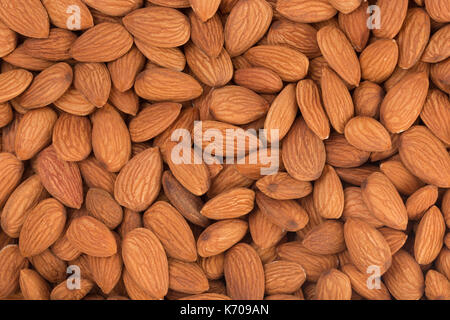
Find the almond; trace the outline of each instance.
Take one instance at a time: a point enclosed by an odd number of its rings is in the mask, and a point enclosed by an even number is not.
[[[298,264],[294,262],[286,261],[275,261],[264,265],[265,283],[265,290],[266,294],[272,295],[277,294],[283,294],[292,293],[299,289],[304,282],[306,278],[306,274],[303,268]]]
[[[74,87],[82,93],[87,99],[90,102],[97,107],[101,107],[105,105],[110,94],[111,86],[111,80],[109,72],[104,63],[77,63],[74,68]]]
[[[421,220],[416,231],[416,236],[414,246],[414,253],[416,261],[420,264],[425,265],[433,262],[438,255],[443,245],[443,240],[446,228],[444,219],[441,212],[438,207],[432,206],[424,215]]]
[[[92,147],[96,158],[105,165],[106,169],[111,172],[117,172],[128,162],[131,152],[131,143],[128,129],[120,114],[115,109],[112,105],[107,104],[102,108],[95,112],[91,120],[93,124],[92,131]]]
[[[336,10],[328,1],[324,0],[313,1],[315,0],[281,0],[276,3],[276,9],[279,13],[290,20],[298,22],[307,23],[318,22],[327,20],[331,18],[336,14]]]
[[[88,118],[80,116],[73,115],[66,113],[62,113],[56,121],[53,130],[53,145],[59,158],[65,161],[81,161],[88,157],[92,150],[91,141],[91,124]]]
[[[425,294],[428,299],[433,300],[450,300],[450,283],[448,279],[442,274],[434,270],[429,270],[426,275],[425,284]]]
[[[153,46],[147,44],[141,40],[135,38],[135,43],[140,52],[148,59],[149,59],[149,63],[154,63],[160,66],[177,71],[183,71],[186,65],[186,58],[183,52],[178,48],[164,48]]]
[[[242,243],[236,245],[228,251],[225,257],[224,271],[228,294],[232,299],[243,300],[261,300],[264,296],[264,281],[265,283],[264,270],[261,261],[256,252],[251,246]]]
[[[206,276],[209,280],[216,280],[222,278],[224,273],[224,254],[222,253],[220,254],[205,258],[200,258],[200,259],[199,263],[203,270]],[[212,281],[209,282],[212,283]]]
[[[254,68],[244,68],[237,70],[234,75],[234,80],[237,85],[242,86],[259,93],[265,93],[267,94],[280,92],[283,87],[282,79],[273,71],[269,69],[261,67],[256,67]]]
[[[306,56],[296,49],[281,45],[261,45],[250,48],[243,56],[254,66],[261,67],[265,67],[277,73],[283,81],[293,82],[304,78],[308,72],[309,62]]]
[[[348,142],[359,149],[366,151],[379,152],[385,151],[391,148],[392,145],[390,135],[381,123],[370,117],[356,117],[348,121],[345,127],[345,137]]]
[[[130,50],[133,44],[133,38],[122,25],[115,23],[105,22],[96,25],[85,32],[75,41],[70,51],[71,56],[77,61],[86,62],[109,62],[118,59]]]
[[[93,188],[87,191],[85,204],[87,209],[91,215],[102,222],[112,230],[116,228],[122,221],[123,217],[123,212],[121,207],[113,198],[107,191],[101,189]]]
[[[380,23],[380,29],[374,29],[373,33],[376,37],[381,38],[393,39],[397,35],[401,28],[405,20],[407,14],[408,6],[408,0],[400,0],[396,1],[384,0],[377,0],[377,6],[379,7]]]
[[[261,191],[266,195],[274,199],[281,200],[286,200],[302,198],[306,196],[311,193],[313,189],[311,183],[302,181],[295,180],[286,173],[285,172],[281,172],[274,175],[269,175],[264,177],[256,182],[256,185],[260,191]]]
[[[80,279],[80,288],[78,289],[70,290],[67,285],[66,281],[61,282],[61,283],[52,289],[50,296],[50,300],[80,300],[86,296],[93,287],[94,283],[90,280],[86,279]]]
[[[135,87],[136,93],[141,97],[148,100],[159,101],[164,101],[171,100],[177,102],[181,102],[193,99],[199,97],[202,93],[203,90],[199,83],[192,77],[184,73],[162,68],[153,68],[144,71],[137,76]],[[178,90],[174,90],[175,87]]]
[[[225,47],[232,57],[241,55],[256,43],[267,31],[271,23],[273,14],[271,6],[264,0],[249,0],[247,1],[239,1],[232,9],[226,21],[224,32],[225,38]]]
[[[150,45],[167,48],[180,46],[186,43],[190,37],[190,25],[186,16],[177,10],[170,8],[166,8],[154,6],[153,7],[143,8],[135,10],[124,17],[123,22],[127,30],[135,37]]]
[[[293,241],[282,244],[277,247],[277,253],[281,260],[285,260],[295,262],[302,266],[306,273],[306,280],[316,282],[319,278],[322,273],[338,266],[338,258],[334,255],[320,255],[313,253],[307,249],[298,241]]]
[[[221,2],[220,0],[215,0],[211,1],[207,0],[189,0],[189,2],[193,10],[198,17],[204,22],[208,21],[211,17],[213,17],[217,10]]]
[[[19,285],[19,278],[21,269],[25,269],[28,265],[28,261],[21,255],[18,245],[12,244],[6,246],[0,250],[0,273],[1,277],[0,286],[0,298],[6,298],[15,292]]]
[[[419,115],[423,107],[428,91],[429,82],[425,72],[413,73],[407,76],[400,82],[388,91],[382,103],[380,111],[380,119],[384,126],[392,133],[400,133],[410,128]]]
[[[380,279],[380,287],[372,289],[368,287],[367,283],[369,279],[369,275],[364,272],[360,272],[354,265],[350,264],[343,265],[341,269],[349,278],[351,282],[352,289],[362,296],[368,299],[373,300],[390,300],[391,298],[389,292],[384,283]]]
[[[361,78],[361,68],[355,52],[345,35],[340,29],[334,26],[327,26],[320,29],[317,34],[317,38],[320,49],[328,64],[342,79],[351,85],[358,86]]]
[[[419,189],[410,196],[408,198],[406,202],[406,207],[409,219],[412,220],[417,220],[421,219],[426,210],[430,208],[434,204],[435,204],[438,198],[438,188],[432,185],[428,185]]]
[[[323,218],[330,219],[337,219],[341,217],[344,206],[344,194],[341,182],[336,172],[332,166],[326,165],[325,166],[321,176],[314,184],[313,195],[315,209]]]
[[[1,229],[12,238],[18,238],[22,227],[29,213],[29,210],[33,208],[44,194],[44,189],[38,175],[33,175],[21,183],[12,193],[4,205],[1,216]]]
[[[379,268],[380,274],[383,274],[388,270],[391,265],[391,253],[389,245],[381,233],[366,223],[361,220],[350,218],[345,222],[344,231],[345,242],[353,263],[361,272],[366,273],[368,268],[371,266],[376,266]]]
[[[413,175],[403,164],[399,159],[395,159],[382,162],[380,166],[381,171],[389,178],[396,188],[400,194],[411,195],[420,188],[425,185],[422,181]]]
[[[87,100],[79,91],[72,87],[67,90],[59,99],[54,102],[54,105],[59,108],[59,109],[71,114],[81,116],[85,116],[91,114],[97,108]]]
[[[431,130],[433,134],[447,144],[450,144],[450,101],[448,97],[442,92],[436,89],[433,89],[428,92],[428,95],[426,101],[421,112],[420,117],[427,127]]]
[[[23,294],[25,299],[30,300],[49,300],[50,296],[50,288],[48,284],[36,271],[29,269],[22,269],[20,272],[20,277],[19,281],[20,285],[20,289]]]
[[[367,26],[367,22],[369,18],[369,13],[367,12],[369,4],[366,2],[362,2],[360,6],[356,9],[349,13],[339,13],[338,20],[339,26],[345,34],[357,52],[361,52],[366,46],[369,39],[370,34],[370,30]]]
[[[153,297],[162,297],[166,295],[169,287],[169,270],[167,258],[165,254],[164,249],[161,243],[152,231],[142,228],[138,228],[129,232],[124,239],[122,245],[122,254],[125,265],[132,279],[139,284],[142,289]]]
[[[66,63],[58,63],[46,69],[36,76],[31,84],[18,99],[21,106],[31,109],[43,107],[52,103],[59,99],[71,85],[73,76],[72,68]]]
[[[6,72],[0,74],[0,88],[1,94],[0,99],[0,103],[3,103],[13,99],[18,96],[27,89],[33,79],[33,75],[29,72],[23,69],[15,69],[10,71]]]
[[[39,153],[36,162],[36,169],[43,185],[50,194],[67,206],[73,208],[80,208],[83,202],[83,195],[81,175],[77,164],[73,162],[67,162],[59,159],[53,146],[50,146]]]
[[[408,237],[404,232],[393,229],[386,227],[378,229],[382,234],[388,243],[389,246],[393,255],[399,250],[403,247]]]
[[[25,36],[32,38],[47,38],[49,34],[49,20],[47,12],[40,1],[36,0],[32,0],[26,3],[19,0],[2,0],[0,3],[0,19],[11,29]]]
[[[446,151],[444,146],[425,126],[414,126],[401,136],[399,152],[402,161],[405,165],[412,173],[423,181],[430,184],[445,188],[450,187],[450,156]]]
[[[434,1],[430,0],[425,0],[425,6],[428,13],[433,20],[440,22],[447,22],[450,20],[450,16],[448,12],[449,8],[449,5],[446,1],[442,0],[438,0]]]
[[[144,226],[154,232],[161,242],[169,257],[188,262],[192,262],[196,261],[197,257],[195,241],[193,234],[188,224],[183,217],[173,206],[166,202],[162,201],[159,201],[154,204],[144,213],[143,220]]]
[[[352,289],[350,280],[348,276],[340,271],[336,269],[332,269],[323,273],[318,280],[316,288],[316,300],[350,300],[352,295]]]
[[[197,245],[198,254],[202,257],[210,257],[215,256],[224,252],[233,246],[243,238],[247,232],[248,228],[247,222],[237,219],[228,219],[211,224],[198,236]]]
[[[339,222],[335,221],[325,221],[325,222],[314,227],[307,233],[303,239],[302,243],[305,248],[317,254],[321,254],[325,255],[338,253],[345,250],[344,231],[343,224]]]
[[[363,79],[377,83],[380,83],[386,80],[393,72],[397,63],[399,55],[399,48],[395,40],[382,39],[374,42],[367,46],[362,52],[359,59],[361,67],[361,75]]]
[[[199,265],[195,263],[189,262],[178,261],[174,259],[169,259],[169,288],[178,292],[190,294],[199,294],[204,292],[209,289],[209,284],[205,274]]]
[[[362,195],[361,189],[357,187],[348,187],[344,189],[344,207],[342,216],[344,220],[351,218],[356,218],[362,220],[368,224],[376,228],[380,227],[384,224],[376,218],[372,214],[367,207],[363,200]]]
[[[355,109],[356,115],[360,116],[373,117],[378,118],[379,114],[379,109],[381,104],[384,97],[384,92],[382,88],[377,84],[369,81],[365,81],[359,84],[361,85],[353,91],[353,98]]]
[[[0,36],[1,34],[0,47],[3,49],[0,49],[0,57],[2,57],[6,56],[12,52],[16,48],[17,44],[17,35],[14,31],[9,28],[2,22],[0,22]]]
[[[295,200],[277,200],[269,198],[261,192],[257,191],[256,194],[256,201],[263,214],[273,223],[285,230],[290,231],[297,231],[305,227],[309,220],[308,215],[304,208],[299,205]]]
[[[282,152],[283,156],[283,162],[289,175],[298,180],[303,181],[310,181],[318,179],[321,175],[325,164],[325,159],[326,155],[324,143],[308,128],[304,120],[300,119],[297,119],[291,128],[283,144]]]
[[[368,159],[370,155],[369,152],[360,150],[349,144],[344,135],[342,135],[335,133],[330,134],[330,138],[325,141],[326,157],[326,162],[331,165],[335,167],[346,168],[351,168],[358,167],[365,163]]]
[[[124,15],[133,10],[139,8],[142,4],[142,0],[118,0],[120,1],[112,0],[83,0],[87,5],[107,15],[114,16],[120,16]]]
[[[24,169],[23,163],[10,153],[5,152],[0,154],[0,208],[5,203],[9,196],[18,184],[22,176]]]
[[[395,254],[392,259],[392,265],[383,277],[385,283],[390,292],[396,299],[403,300],[419,300],[422,296],[424,292],[424,278],[419,265],[410,254],[403,250],[401,250]]]
[[[88,256],[89,268],[96,283],[101,289],[104,293],[109,294],[114,288],[117,284],[121,278],[122,274],[122,259],[120,255],[116,253],[110,257],[100,257]]]
[[[286,231],[279,226],[275,224],[257,207],[249,216],[248,221],[250,233],[254,242],[259,248],[264,249],[272,248],[286,235]]]
[[[75,219],[71,222],[66,234],[71,244],[80,251],[94,257],[109,257],[113,255],[117,252],[117,245],[113,234],[101,221],[89,216],[83,216]]]
[[[51,28],[48,38],[44,39],[27,39],[23,44],[24,52],[32,57],[52,61],[59,61],[66,60],[70,58],[69,51],[73,43],[77,38],[75,34],[67,30],[62,29],[58,28]]]
[[[30,261],[38,273],[48,281],[52,283],[58,283],[64,280],[67,276],[66,271],[67,266],[65,262],[61,260],[57,257],[48,249],[40,254],[29,258]]]
[[[237,218],[237,217],[248,214],[253,208],[254,203],[255,195],[254,191],[244,188],[236,188],[222,193],[209,201],[205,204],[201,210],[201,214],[211,219],[217,219],[215,220],[224,219]]]
[[[268,103],[261,97],[249,89],[238,86],[228,86],[214,90],[212,93],[210,103],[210,110],[215,119],[237,125],[249,123],[262,117],[268,111]]]
[[[25,220],[20,232],[19,241],[19,246],[21,253],[24,257],[28,257],[39,254],[48,248],[58,239],[64,228],[66,220],[66,211],[63,205],[55,199],[50,198],[42,201],[30,211]]]
[[[112,82],[117,89],[121,92],[125,92],[133,87],[135,79],[137,75],[141,70],[144,66],[145,58],[143,54],[135,47],[132,47],[126,54],[122,56],[115,60],[108,63],[108,67],[110,74]]]
[[[211,57],[216,57],[222,52],[224,41],[224,36],[223,27],[220,15],[218,13],[214,15],[207,21],[202,21],[197,14],[192,11],[189,13],[189,17],[191,26],[191,39],[194,44],[198,47],[206,54]],[[214,1],[209,1],[207,2],[211,3]],[[198,1],[200,0],[193,0]]]

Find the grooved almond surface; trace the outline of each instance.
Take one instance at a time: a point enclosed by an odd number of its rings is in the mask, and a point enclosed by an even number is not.
[[[49,20],[48,15],[40,0],[23,1],[17,0],[2,0],[0,3],[0,19],[11,29],[25,36],[33,38],[44,38],[48,37],[49,31]]]
[[[25,91],[30,84],[34,76],[29,72],[23,69],[15,69],[10,71],[6,72],[0,74],[0,93],[1,91],[0,99],[0,103],[2,103],[12,99],[20,95],[24,91]]]

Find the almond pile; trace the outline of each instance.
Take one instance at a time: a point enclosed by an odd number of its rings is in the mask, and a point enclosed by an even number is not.
[[[0,299],[108,299],[267,300],[450,299],[450,1],[444,0],[15,0],[0,0]],[[183,153],[188,162],[180,162],[176,156],[181,137],[176,132],[188,132],[188,151]],[[272,159],[276,159],[276,171],[266,175],[263,171],[271,165],[259,156],[263,142]],[[215,156],[237,161],[209,163],[201,154],[213,146]],[[205,137],[206,132],[235,133],[222,140]],[[272,132],[263,139],[260,128]]]

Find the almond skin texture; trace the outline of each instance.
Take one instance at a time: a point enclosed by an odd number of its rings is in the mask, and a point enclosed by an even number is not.
[[[124,27],[119,24],[114,23],[104,22],[93,27],[84,33],[76,40],[71,49],[70,54],[75,60],[83,62],[109,62],[121,57],[130,50],[133,44],[133,40],[131,36]]]
[[[109,257],[113,255],[117,252],[117,245],[113,234],[101,221],[89,216],[83,216],[73,220],[68,229],[66,234],[71,244],[80,251],[94,257]]]
[[[166,202],[162,201],[159,201],[154,204],[144,213],[143,220],[144,226],[154,232],[161,242],[168,255],[172,258],[187,262],[193,262],[197,260],[196,246],[193,234],[188,224],[184,218],[173,206]]]
[[[18,102],[25,108],[29,108],[30,109],[43,107],[52,103],[59,99],[67,90],[72,83],[73,75],[72,68],[66,63],[58,63],[46,69],[36,76],[31,84],[25,92],[18,98]]]
[[[308,23],[324,21],[329,19],[333,17],[337,12],[328,1],[322,0],[317,1],[307,0],[281,0],[276,3],[276,10],[282,15],[290,20],[298,22]]]
[[[264,285],[265,279],[263,266],[259,257],[254,249],[246,244],[242,243],[235,246],[226,253],[224,267],[225,279],[227,287],[227,293],[232,299],[241,300],[262,300],[264,296]]]
[[[70,58],[69,51],[73,43],[77,38],[75,34],[69,31],[63,29],[55,28],[51,28],[49,36],[47,39],[29,39],[25,40],[23,46],[25,53],[33,57],[51,61],[59,61],[66,60]]]
[[[306,278],[306,274],[303,268],[298,264],[294,262],[286,261],[275,261],[264,265],[265,281],[265,290],[266,294],[272,295],[277,294],[285,294],[292,293],[299,289],[304,282]]]
[[[316,290],[316,300],[350,300],[352,295],[351,284],[349,277],[347,275],[336,269],[331,269],[321,275],[317,283]]]
[[[400,133],[407,130],[414,122],[418,117],[421,111],[427,96],[429,83],[428,79],[425,73],[413,73],[407,76],[390,90],[388,92],[382,103],[380,111],[380,119],[384,126],[392,133]]]
[[[189,0],[189,2],[192,8],[195,13],[201,20],[205,22],[209,20],[216,12],[221,2],[221,0],[214,0],[210,1],[206,0]]]
[[[450,300],[450,283],[448,279],[442,274],[434,270],[428,270],[425,281],[425,294],[429,300]]]
[[[133,10],[139,8],[142,4],[143,0],[121,0],[117,1],[109,0],[102,0],[98,1],[94,0],[85,0],[85,3],[89,6],[105,14],[112,16],[120,16],[124,15]]]
[[[403,250],[401,250],[395,254],[392,259],[392,265],[383,277],[384,282],[392,295],[399,300],[419,300],[422,296],[424,292],[424,277],[419,265],[410,254]]]
[[[368,267],[373,266],[378,266],[380,269],[380,274],[384,274],[388,270],[391,265],[391,254],[390,247],[381,233],[366,223],[361,220],[352,218],[347,220],[344,226],[344,236],[346,245],[353,263],[361,272],[366,273]]]
[[[123,22],[127,30],[135,37],[150,45],[166,48],[176,47],[184,44],[189,40],[190,34],[190,26],[187,17],[177,10],[171,8],[155,7],[149,7],[136,10],[124,17]]]
[[[367,22],[370,15],[367,11],[369,6],[367,2],[362,2],[360,6],[356,9],[349,13],[339,13],[338,18],[339,26],[346,35],[357,52],[361,52],[365,48],[370,36],[370,30],[367,26]]]
[[[145,99],[155,101],[165,101],[169,100],[177,102],[181,102],[193,99],[198,97],[202,94],[203,90],[199,83],[192,77],[184,73],[162,68],[154,68],[144,71],[137,76],[135,87],[137,95]]]
[[[162,164],[160,153],[158,148],[150,148],[133,157],[124,167],[119,174],[115,182],[114,195],[119,204],[135,211],[142,211],[148,208],[152,202],[156,199],[161,187]]]
[[[112,291],[119,281],[122,275],[122,259],[120,255],[116,253],[113,256],[105,258],[98,257],[88,256],[89,269],[92,274],[93,279],[96,283],[101,289],[104,293],[108,294]]]
[[[450,29],[449,25],[446,25],[433,34],[426,48],[421,60],[426,62],[434,63],[443,61],[449,57],[448,33]]]
[[[66,220],[66,211],[63,205],[55,199],[50,198],[42,201],[34,208],[30,211],[26,219],[20,232],[19,242],[19,246],[21,253],[24,257],[28,257],[39,254],[51,246],[59,237],[63,230]]]
[[[339,219],[342,214],[344,206],[344,194],[341,182],[334,168],[326,164],[320,178],[314,182],[313,196],[315,209],[323,218],[330,219]]]
[[[302,242],[303,246],[309,250],[317,254],[333,254],[341,252],[345,250],[344,231],[343,224],[339,222],[335,221],[326,221],[323,223],[318,225],[310,230],[305,236]]]
[[[264,0],[250,0],[246,1],[240,1],[234,6],[229,15],[226,22],[224,31],[225,39],[225,47],[232,57],[240,55],[255,44],[266,32],[270,25],[273,13],[270,5]]]
[[[19,0],[2,0],[0,3],[0,19],[11,29],[25,36],[33,38],[44,38],[48,37],[49,31],[49,20],[47,12],[40,1],[36,0],[32,0],[25,3]]]
[[[372,214],[381,222],[387,226],[399,230],[405,230],[408,222],[408,217],[405,206],[400,196],[392,182],[383,173],[375,172],[368,177],[361,187],[362,193],[362,198]]]
[[[131,143],[128,129],[121,116],[116,110],[115,108],[108,104],[96,112],[91,119],[93,124],[92,133],[92,145],[94,154],[97,159],[102,162],[108,171],[113,172],[118,172],[129,160],[131,152]]]
[[[423,216],[418,226],[414,246],[414,253],[416,261],[422,265],[430,264],[438,255],[443,245],[443,240],[446,228],[444,219],[441,212],[437,206],[433,206]]]
[[[0,286],[0,297],[5,298],[13,294],[18,287],[19,283],[20,270],[25,268],[28,266],[28,262],[21,254],[18,245],[8,245],[0,250],[0,273],[1,277]]]
[[[309,220],[308,215],[304,208],[299,205],[295,200],[277,200],[269,198],[261,192],[256,192],[256,202],[264,215],[273,223],[285,230],[290,231],[297,231],[305,227]]]
[[[317,136],[323,140],[328,138],[330,133],[330,126],[328,118],[323,108],[318,87],[313,81],[308,79],[309,80],[303,80],[298,82],[296,92],[297,102],[303,117],[308,126]]]
[[[23,69],[15,69],[0,74],[0,103],[6,102],[18,96],[27,89],[33,79],[33,75],[29,72]]]
[[[384,81],[391,75],[394,70],[398,60],[399,52],[397,44],[394,40],[389,40],[385,39],[383,40],[378,40],[366,47],[360,56],[360,61],[362,77],[363,79],[377,83],[380,83]]]
[[[392,144],[390,136],[387,130],[383,126],[383,125],[374,119],[369,117],[356,117],[348,121],[345,127],[345,137],[350,144],[361,150],[372,152],[380,152],[388,150],[392,147]]]
[[[283,81],[293,82],[304,78],[308,71],[309,65],[309,61],[305,55],[299,51],[287,46],[277,45],[261,45],[250,48],[243,56],[253,65],[259,67],[265,67],[277,73]]]
[[[339,28],[332,26],[327,26],[320,29],[317,34],[317,38],[320,49],[330,67],[335,70],[341,78],[351,85],[358,86],[361,76],[361,68],[355,52],[345,35]]]
[[[51,108],[45,107],[46,108],[41,108],[27,112],[21,120],[17,129],[15,141],[15,151],[19,159],[24,160],[28,160],[35,156],[39,151],[50,143],[54,126],[57,119],[57,115]]]
[[[0,35],[2,35],[2,39],[0,41],[0,47],[3,49],[0,49],[0,57],[2,57],[6,56],[12,52],[16,48],[17,44],[17,35],[14,31],[9,28],[2,22],[0,22]]]
[[[211,219],[219,220],[220,219],[225,219],[236,218],[249,213],[253,208],[254,204],[255,194],[252,190],[244,188],[237,188],[225,192],[217,196],[206,203],[201,210],[201,214]]]
[[[80,208],[83,202],[83,192],[81,175],[77,163],[64,161],[59,159],[52,145],[38,154],[36,162],[36,169],[43,185],[50,194],[65,205],[72,208]]]
[[[91,143],[92,136],[91,129],[91,123],[87,117],[73,115],[66,113],[62,113],[57,120],[53,129],[53,145],[59,158],[66,161],[81,161],[87,158],[91,152],[92,148]]]
[[[141,70],[144,67],[145,59],[144,55],[135,47],[132,47],[126,54],[119,58],[109,63],[108,62],[108,67],[113,85],[121,92],[125,92],[133,87],[135,79],[137,75]]]
[[[242,239],[248,231],[248,223],[239,219],[227,219],[212,224],[205,229],[199,236],[197,242],[197,246],[198,254],[202,257],[212,257],[226,251]]]
[[[167,258],[165,254],[164,249],[161,243],[153,232],[147,229],[141,228],[137,228],[128,233],[124,239],[122,245],[122,254],[125,265],[132,279],[137,282],[142,289],[153,297],[164,297],[167,293],[169,286],[169,270]]]
[[[401,159],[405,166],[409,170],[417,177],[426,183],[435,185],[439,187],[446,188],[450,187],[450,156],[446,151],[444,146],[426,127],[420,126],[414,126],[401,136],[399,152]]]
[[[247,124],[264,116],[268,109],[268,102],[254,92],[244,87],[236,86],[227,86],[222,88],[214,90],[211,96],[210,105],[210,111],[214,118],[221,121],[237,125]]]
[[[433,20],[440,22],[449,22],[450,20],[449,8],[450,8],[448,3],[444,0],[439,0],[435,1],[429,0],[425,0],[425,7],[428,13]]]
[[[312,181],[317,179],[321,176],[325,163],[326,154],[323,142],[310,130],[302,119],[297,119],[291,128],[283,144],[282,152],[284,164],[289,175],[298,180],[303,181]]]

